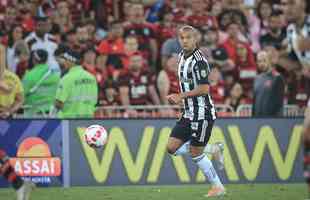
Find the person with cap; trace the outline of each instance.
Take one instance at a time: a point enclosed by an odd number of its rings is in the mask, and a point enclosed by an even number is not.
[[[60,75],[57,73],[52,73],[52,70],[47,66],[48,54],[44,49],[39,49],[32,52],[32,60],[34,67],[29,71],[25,75],[22,81],[23,82],[25,99],[25,114],[28,117],[35,117],[33,116],[48,114],[54,102],[56,93],[57,85],[60,79]]]
[[[59,118],[88,118],[93,117],[98,99],[98,88],[96,79],[93,75],[86,71],[83,67],[79,65],[80,59],[80,54],[68,48],[65,47],[58,51],[56,56],[59,63],[63,71],[67,71],[66,72],[61,79],[56,92],[55,109],[54,114],[56,111]]]
[[[49,33],[51,26],[48,17],[36,17],[35,20],[36,20],[35,31],[30,33],[25,39],[25,41],[31,51],[42,49],[46,50],[48,53],[48,59],[47,64],[52,71],[55,72],[60,73],[60,67],[55,58],[54,54],[58,47],[58,45],[54,36]]]

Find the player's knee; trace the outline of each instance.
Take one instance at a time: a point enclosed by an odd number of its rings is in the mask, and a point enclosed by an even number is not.
[[[203,152],[204,147],[202,147],[190,146],[190,153],[192,158],[194,158],[199,156],[204,153]]]
[[[167,152],[172,155],[175,155],[175,153],[177,150],[177,148],[173,145],[168,145],[167,148]]]

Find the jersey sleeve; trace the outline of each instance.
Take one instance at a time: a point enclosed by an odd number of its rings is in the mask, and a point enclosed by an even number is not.
[[[69,94],[69,90],[70,86],[68,84],[65,79],[61,79],[63,80],[60,80],[56,93],[56,100],[57,100],[64,103],[68,98]]]
[[[209,84],[208,76],[210,72],[210,70],[209,66],[207,62],[203,60],[198,60],[194,68],[194,75],[196,78],[197,84]]]

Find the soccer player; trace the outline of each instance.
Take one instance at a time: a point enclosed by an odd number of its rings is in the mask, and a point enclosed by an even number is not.
[[[207,197],[221,196],[225,194],[225,189],[218,176],[211,162],[204,152],[207,144],[211,135],[211,131],[216,118],[214,106],[209,93],[210,88],[209,87],[208,74],[210,73],[210,69],[206,59],[198,48],[197,44],[198,40],[198,33],[196,29],[191,26],[185,25],[178,30],[178,37],[183,49],[179,56],[178,69],[178,74],[181,91],[180,93],[174,93],[167,96],[168,101],[173,104],[184,104],[184,112],[182,116],[176,124],[171,133],[168,143],[167,149],[170,154],[175,155],[190,154],[193,160],[202,171],[212,185],[211,189],[208,193]]]
[[[17,200],[29,200],[31,192],[34,188],[35,186],[32,182],[28,181],[24,181],[18,176],[16,174],[13,167],[11,166],[9,162],[9,158],[6,153],[6,152],[0,149],[0,175],[4,177],[7,181],[11,183],[13,187],[16,191],[17,195]]]

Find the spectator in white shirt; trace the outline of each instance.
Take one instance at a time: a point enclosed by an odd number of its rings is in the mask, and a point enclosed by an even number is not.
[[[48,62],[47,62],[50,68],[55,72],[60,72],[59,64],[57,62],[54,55],[55,52],[58,47],[58,45],[55,40],[54,36],[48,33],[51,27],[50,24],[49,19],[46,17],[36,17],[36,24],[35,31],[29,34],[25,39],[26,43],[27,43],[29,48],[31,51],[41,49],[46,50],[48,53]]]

